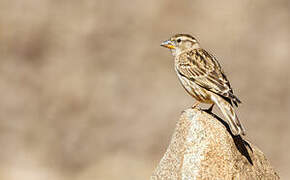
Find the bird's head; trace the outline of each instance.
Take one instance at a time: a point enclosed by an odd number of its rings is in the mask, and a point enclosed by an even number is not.
[[[192,36],[187,34],[177,34],[173,36],[170,39],[165,41],[161,43],[161,46],[165,47],[171,50],[171,51],[174,57],[175,56],[187,50],[197,49],[200,48],[198,41]]]

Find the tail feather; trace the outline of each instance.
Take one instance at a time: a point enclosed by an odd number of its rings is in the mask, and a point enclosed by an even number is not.
[[[222,113],[225,117],[228,123],[232,133],[234,134],[232,135],[245,135],[245,130],[238,118],[232,105],[225,101],[221,98],[217,96],[212,96],[212,99],[217,105],[221,111]]]

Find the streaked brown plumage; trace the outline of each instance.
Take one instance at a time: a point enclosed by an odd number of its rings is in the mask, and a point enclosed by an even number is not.
[[[196,106],[199,102],[203,103],[212,104],[216,104],[220,109],[227,120],[231,130],[234,135],[243,134],[244,136],[245,132],[244,129],[239,120],[233,108],[233,104],[237,106],[241,102],[234,94],[229,82],[216,58],[205,50],[201,48],[199,44],[195,38],[190,35],[184,34],[177,34],[161,44],[161,45],[170,49],[172,53],[175,58],[175,69],[181,83],[185,90],[193,97],[198,101],[194,106]]]

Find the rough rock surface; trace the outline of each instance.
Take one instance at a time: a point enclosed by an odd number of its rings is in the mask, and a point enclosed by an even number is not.
[[[265,156],[258,148],[244,140],[239,136],[234,136],[230,133],[229,128],[223,120],[214,115],[198,109],[187,109],[182,114],[178,122],[170,144],[166,152],[160,162],[158,166],[153,173],[150,180],[157,180],[161,179],[166,180],[184,180],[207,179],[241,179],[245,180],[258,179],[279,179],[279,177],[268,161]]]

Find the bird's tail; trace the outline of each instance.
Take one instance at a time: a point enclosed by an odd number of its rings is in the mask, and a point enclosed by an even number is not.
[[[219,108],[227,120],[228,124],[233,135],[245,135],[245,130],[241,123],[240,122],[238,118],[232,105],[225,101],[225,100],[218,96],[214,96],[212,99]]]

